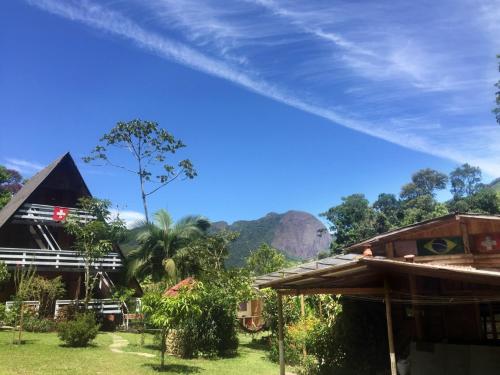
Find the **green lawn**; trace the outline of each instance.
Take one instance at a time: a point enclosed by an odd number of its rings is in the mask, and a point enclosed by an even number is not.
[[[113,353],[108,346],[113,342],[112,335],[108,333],[102,333],[98,335],[94,346],[86,348],[72,348],[62,347],[55,333],[24,333],[25,344],[19,346],[11,344],[12,333],[3,331],[0,335],[0,374],[4,375],[11,374],[111,374],[174,374],[267,375],[279,373],[278,366],[267,360],[265,351],[253,344],[248,336],[240,335],[239,355],[233,358],[211,360],[207,359],[200,359],[184,360],[173,357],[167,357],[165,370],[159,371],[157,366],[159,362],[158,352],[151,348],[153,339],[150,335],[146,335],[146,344],[143,348],[139,346],[140,335],[128,333],[116,333],[121,337],[128,340],[131,344],[123,350],[127,352],[135,351],[156,354],[155,358],[147,358],[128,353]]]

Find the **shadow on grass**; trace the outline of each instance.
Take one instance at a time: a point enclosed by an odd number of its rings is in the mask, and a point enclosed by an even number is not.
[[[9,345],[19,346],[17,345],[30,345],[35,343],[41,340],[35,339],[22,339],[20,343],[17,340],[13,342],[11,341],[8,342]]]
[[[268,343],[261,340],[252,340],[252,341],[244,343],[240,343],[241,348],[242,347],[245,347],[250,349],[257,350],[265,351],[269,350],[269,345]]]
[[[154,364],[145,364],[142,366],[148,367],[154,370],[154,371],[162,373],[163,372],[169,372],[183,374],[199,373],[201,369],[200,367],[180,364],[167,364],[162,367],[160,365]]]
[[[62,348],[74,349],[91,348],[96,348],[100,347],[98,344],[94,343],[90,343],[85,346],[71,346],[67,344],[63,343],[60,343],[58,346]]]

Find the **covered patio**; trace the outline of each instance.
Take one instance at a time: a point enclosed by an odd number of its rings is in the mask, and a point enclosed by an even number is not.
[[[448,215],[441,218],[389,232],[350,247],[349,253],[307,263],[259,277],[254,284],[259,288],[274,288],[278,293],[280,374],[285,374],[282,298],[286,295],[339,294],[346,298],[383,303],[385,308],[389,354],[389,366],[391,375],[397,375],[397,360],[410,359],[412,374],[452,373],[457,374],[495,374],[500,372],[500,256],[495,247],[486,251],[480,251],[491,246],[486,242],[485,237],[496,239],[496,233],[500,233],[498,217],[479,215]],[[438,255],[427,255],[425,246],[416,246],[417,241],[431,245],[447,238],[454,239],[460,246],[462,250],[455,252],[448,251]]]

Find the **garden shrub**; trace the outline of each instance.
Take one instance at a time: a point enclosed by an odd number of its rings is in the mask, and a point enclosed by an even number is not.
[[[51,332],[55,330],[56,326],[55,322],[53,320],[45,318],[29,317],[29,318],[25,320],[23,326],[25,331],[32,332]]]
[[[318,375],[320,374],[319,365],[317,360],[314,356],[310,355],[306,355],[306,356],[301,358],[299,365],[296,371],[297,375]]]
[[[6,308],[5,304],[1,303],[0,304],[0,322],[4,323],[5,325],[6,317]]]
[[[79,313],[75,316],[75,319],[64,322],[58,324],[58,337],[69,346],[74,347],[85,347],[98,335],[99,326],[96,322],[94,313],[89,312]]]
[[[323,321],[315,327],[308,340],[308,348],[309,354],[314,355],[318,362],[319,374],[351,375],[364,374],[370,375],[380,373],[387,369],[388,361],[387,336],[384,307],[382,304],[342,299],[342,311],[334,321]]]
[[[231,356],[236,353],[238,345],[236,307],[231,297],[225,291],[214,286],[208,286],[200,292],[199,307],[203,313],[202,317],[197,317],[185,320],[172,337],[171,343],[175,348],[171,352],[186,358],[190,358],[199,355],[210,357],[218,356],[223,357]]]

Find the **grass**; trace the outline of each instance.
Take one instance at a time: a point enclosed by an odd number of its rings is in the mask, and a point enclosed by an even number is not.
[[[61,346],[60,341],[55,333],[24,333],[23,338],[26,342],[22,345],[11,345],[12,333],[7,331],[0,331],[0,374],[4,375],[13,374],[19,375],[36,374],[104,374],[172,374],[269,375],[278,373],[278,366],[267,359],[265,351],[251,343],[251,339],[245,335],[240,335],[240,344],[238,355],[232,358],[222,359],[195,359],[185,360],[173,357],[167,357],[165,369],[158,369],[159,359],[158,352],[154,350],[152,336],[146,335],[145,346],[140,347],[140,335],[129,333],[116,333],[121,337],[128,340],[131,344],[123,350],[127,352],[135,351],[156,354],[155,358],[140,357],[130,353],[115,353],[110,351],[109,346],[113,341],[110,333],[100,333],[92,346],[85,348],[70,348]]]

